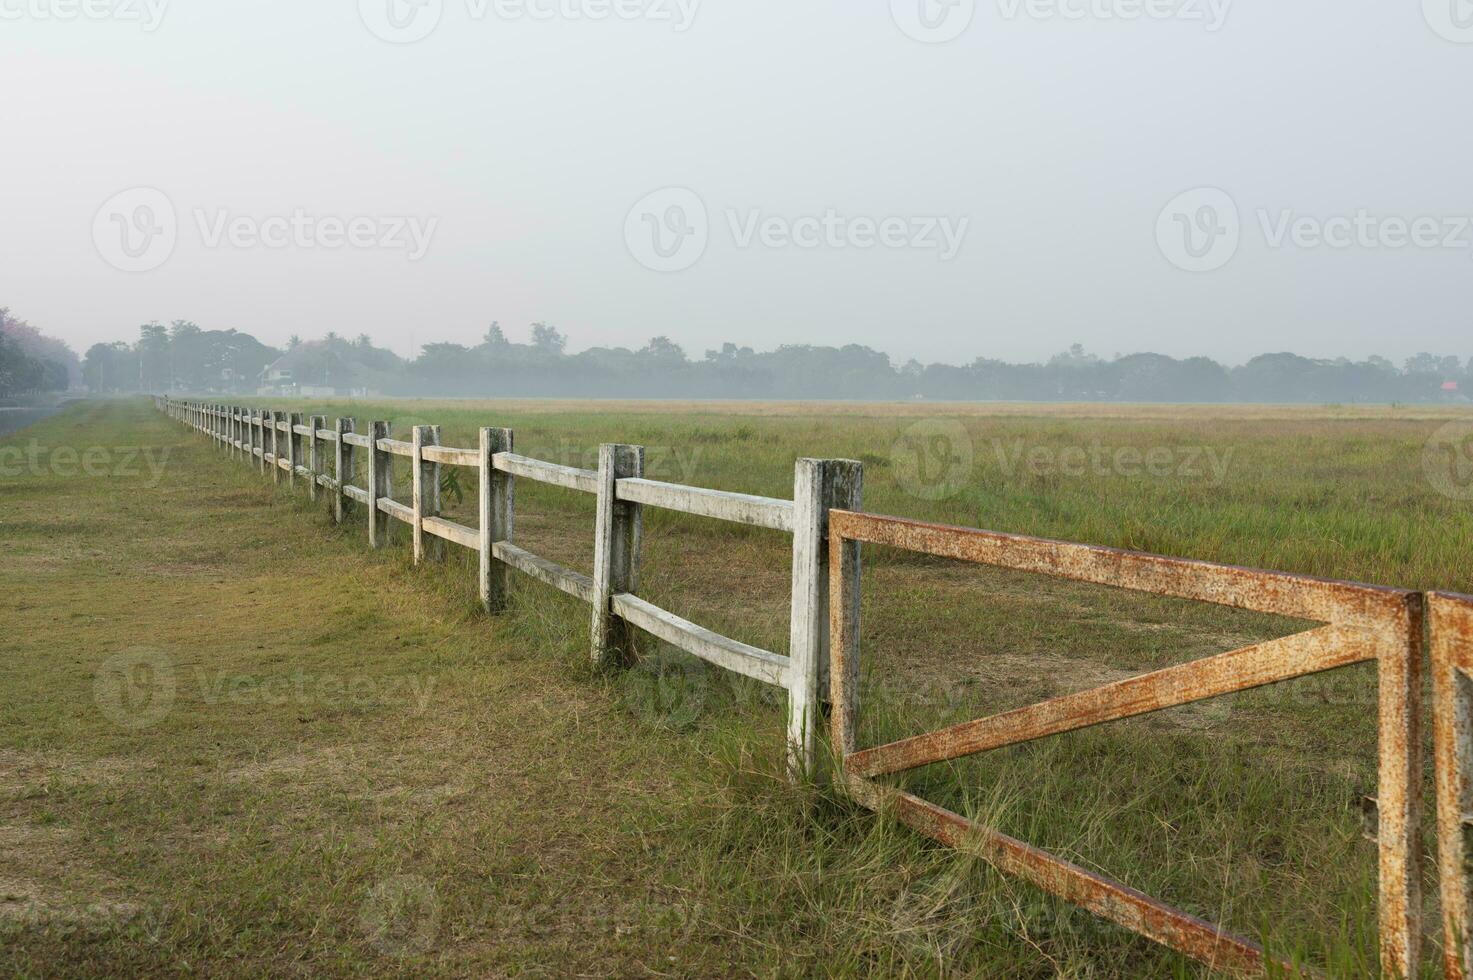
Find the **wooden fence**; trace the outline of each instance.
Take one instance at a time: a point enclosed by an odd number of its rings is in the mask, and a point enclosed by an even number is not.
[[[393,520],[410,525],[415,564],[438,558],[444,540],[479,553],[479,595],[488,613],[504,608],[508,570],[521,571],[591,605],[591,658],[600,664],[614,664],[631,656],[634,627],[722,668],[786,690],[789,763],[796,772],[810,772],[815,760],[820,697],[827,691],[828,568],[824,548],[827,514],[832,507],[858,508],[861,502],[862,468],[855,460],[797,459],[792,501],[646,480],[642,446],[601,445],[596,471],[562,465],[515,454],[511,429],[481,427],[477,449],[441,446],[439,425],[415,425],[408,440],[392,439],[388,421],[372,421],[362,434],[352,418],[339,418],[328,428],[326,417],[161,398],[155,400],[160,410],[213,438],[221,447],[279,481],[302,482],[314,499],[324,491],[333,495],[334,519],[342,521],[348,501],[365,505],[370,546],[385,544]],[[643,508],[649,506],[791,533],[793,544],[789,650],[787,657],[713,632],[637,596]],[[514,545],[514,484],[518,477],[594,495],[596,501],[594,566],[592,578]],[[440,466],[474,467],[479,475],[479,526],[467,527],[440,516]],[[393,500],[392,457],[409,458],[412,484],[409,505]],[[368,453],[366,488],[352,485],[356,449]]]
[[[1473,597],[1389,589],[859,513],[863,471],[854,460],[799,459],[792,501],[645,480],[640,446],[603,445],[597,470],[578,469],[517,455],[510,429],[482,428],[476,450],[441,446],[439,426],[415,426],[410,441],[392,440],[388,422],[373,421],[365,435],[347,418],[328,428],[324,417],[157,398],[159,409],[214,438],[223,448],[265,472],[333,494],[335,519],[342,521],[347,500],[366,505],[370,543],[382,545],[392,519],[411,525],[415,562],[434,556],[442,539],[480,552],[480,595],[488,612],[504,607],[507,570],[520,570],[592,605],[591,656],[600,663],[615,663],[630,652],[636,627],[718,666],[787,690],[789,760],[796,771],[812,770],[820,697],[832,702],[832,747],[844,787],[860,804],[887,812],[945,845],[974,847],[999,868],[1144,936],[1227,972],[1260,975],[1271,965],[1260,945],[876,779],[923,766],[1362,662],[1377,664],[1379,773],[1374,809],[1379,857],[1379,951],[1383,976],[1417,977],[1421,961],[1422,718],[1425,647],[1432,649],[1439,872],[1447,976],[1473,977],[1468,933],[1473,924],[1469,834],[1473,824]],[[1081,581],[1225,605],[1324,624],[1308,631],[879,746],[858,747],[861,542]],[[711,632],[637,597],[639,553],[645,505],[792,533],[791,647],[786,657]],[[588,493],[596,497],[594,576],[590,578],[513,545],[514,480],[520,477]],[[439,516],[439,466],[475,467],[480,476],[480,526],[466,527]],[[391,461],[396,454],[411,460],[412,504],[393,501]],[[367,488],[351,485],[355,448],[369,452]]]

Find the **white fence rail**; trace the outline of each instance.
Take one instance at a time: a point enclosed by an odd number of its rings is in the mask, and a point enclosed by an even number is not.
[[[156,406],[171,417],[211,437],[225,451],[294,486],[300,480],[315,500],[322,489],[332,495],[334,520],[343,521],[353,503],[365,505],[370,546],[386,544],[394,520],[411,526],[415,563],[440,558],[444,541],[480,553],[478,592],[488,613],[505,608],[507,571],[516,570],[592,605],[590,655],[599,664],[618,665],[632,656],[636,628],[719,667],[788,691],[788,758],[796,770],[813,766],[820,699],[828,689],[829,569],[826,548],[828,510],[861,507],[862,464],[849,460],[797,459],[793,500],[785,500],[644,479],[643,447],[614,444],[601,446],[597,470],[568,467],[514,453],[512,429],[482,427],[477,449],[441,446],[439,425],[414,426],[409,441],[393,438],[388,421],[371,421],[361,433],[354,419],[325,417],[157,397]],[[793,538],[789,652],[786,656],[718,634],[655,605],[637,595],[644,506],[788,532]],[[514,545],[514,487],[518,477],[596,496],[594,574],[590,577]],[[479,523],[473,528],[440,516],[440,466],[475,467],[479,476]],[[410,459],[412,485],[409,505],[393,499],[392,456]],[[367,487],[353,485],[358,449],[367,452]]]

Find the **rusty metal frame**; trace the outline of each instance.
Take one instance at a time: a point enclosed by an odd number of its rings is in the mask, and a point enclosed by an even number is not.
[[[1473,975],[1473,944],[1469,940],[1470,923],[1473,919],[1473,897],[1469,877],[1469,833],[1473,826],[1473,596],[1433,593],[1428,598],[1433,690],[1433,743],[1435,767],[1439,873],[1443,912],[1445,976],[1460,980]]]
[[[1378,668],[1379,953],[1383,976],[1415,976],[1419,967],[1421,905],[1417,835],[1421,806],[1421,700],[1424,604],[1420,593],[838,510],[830,512],[831,660],[834,747],[848,792],[871,809],[893,813],[899,820],[946,845],[975,847],[994,865],[1091,912],[1218,969],[1241,973],[1263,973],[1266,954],[1257,943],[1163,904],[1135,890],[898,789],[873,781],[876,777],[1373,659]],[[879,746],[861,749],[856,742],[858,704],[859,546],[863,542],[944,557],[1324,623],[1308,631]]]

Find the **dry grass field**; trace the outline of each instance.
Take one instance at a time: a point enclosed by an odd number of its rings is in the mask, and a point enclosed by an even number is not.
[[[118,973],[500,975],[977,975],[1103,977],[1198,975],[1196,966],[853,806],[824,782],[795,791],[781,779],[781,710],[773,694],[649,641],[632,671],[600,676],[585,665],[586,609],[520,577],[506,616],[478,615],[469,554],[412,569],[404,542],[370,553],[360,519],[335,528],[322,512],[138,402],[86,403],[0,441],[0,584],[8,597],[7,654],[0,668],[0,971],[25,976]],[[418,402],[292,404],[293,411],[442,426],[443,443],[473,447],[478,425],[513,426],[519,453],[587,467],[601,441],[644,444],[653,478],[789,497],[795,457],[862,459],[866,510],[1395,586],[1473,591],[1473,512],[1456,467],[1441,471],[1441,440],[1473,414],[1432,408]],[[1374,674],[1364,665],[920,771],[908,778],[924,795],[1341,976],[1373,972],[1375,855],[1356,803],[1375,788]],[[1302,623],[876,550],[864,555],[865,739],[898,736],[1289,633]],[[783,535],[647,511],[641,595],[713,629],[782,653],[787,646],[788,554]],[[519,482],[515,533],[522,547],[589,572],[592,499]],[[467,472],[447,511],[473,514],[475,474]],[[1428,868],[1429,952],[1437,916]]]

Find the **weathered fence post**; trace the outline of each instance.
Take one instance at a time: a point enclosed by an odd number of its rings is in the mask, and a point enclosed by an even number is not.
[[[370,444],[368,502],[368,530],[370,546],[377,549],[390,541],[391,517],[379,509],[378,500],[392,496],[392,454],[378,446],[379,440],[389,438],[391,429],[389,421],[371,421],[370,426]]]
[[[1419,975],[1421,943],[1421,814],[1423,767],[1422,750],[1423,664],[1425,653],[1425,597],[1420,592],[1407,595],[1393,648],[1377,658],[1378,688],[1378,736],[1377,837],[1379,849],[1379,882],[1380,958],[1382,975],[1411,978]]]
[[[351,504],[351,500],[347,496],[346,487],[351,484],[354,473],[354,462],[353,447],[344,438],[346,434],[354,432],[354,419],[338,417],[335,421],[335,431],[336,435],[334,476],[337,482],[334,504],[334,523],[341,523]]]
[[[417,425],[412,430],[412,462],[413,490],[412,495],[413,517],[413,558],[416,565],[427,559],[440,560],[443,556],[442,539],[432,534],[427,541],[423,528],[423,519],[428,516],[437,516],[440,510],[439,491],[440,463],[426,461],[422,452],[425,446],[439,446],[440,427],[436,425]]]
[[[256,444],[254,449],[259,451],[258,462],[258,468],[260,475],[265,476],[267,463],[266,456],[266,433],[267,413],[262,409],[254,409],[253,414],[253,421],[254,437]]]
[[[497,452],[513,452],[513,433],[511,429],[482,427],[479,436],[479,528],[480,532],[479,593],[484,609],[489,613],[499,613],[505,609],[507,594],[507,566],[493,556],[493,545],[499,541],[510,542],[512,538],[514,479],[513,475],[494,469],[494,457]]]
[[[302,462],[302,439],[297,430],[297,426],[303,424],[303,413],[288,413],[287,421],[288,427],[288,466],[289,484],[295,486],[298,474],[296,469]]]
[[[318,499],[319,480],[323,473],[323,463],[321,449],[321,442],[318,435],[320,429],[324,429],[326,425],[326,416],[312,415],[308,417],[309,434],[308,441],[309,497],[313,502]]]
[[[274,442],[273,452],[275,457],[273,470],[277,481],[281,481],[283,471],[282,462],[289,457],[290,449],[289,442],[284,440],[282,430],[288,421],[288,413],[283,410],[274,412],[273,424]]]
[[[637,585],[640,544],[642,535],[642,505],[616,500],[617,479],[643,476],[644,447],[618,444],[603,444],[599,452],[594,563],[594,596],[591,632],[591,657],[600,666],[627,663],[634,654],[634,629],[612,611],[611,598],[614,594],[634,591]]]
[[[790,659],[788,737],[790,766],[799,774],[812,771],[819,711],[828,683],[829,597],[827,538],[827,519],[830,508],[858,509],[862,491],[862,464],[856,461],[801,458],[795,464],[793,557],[789,655]]]

